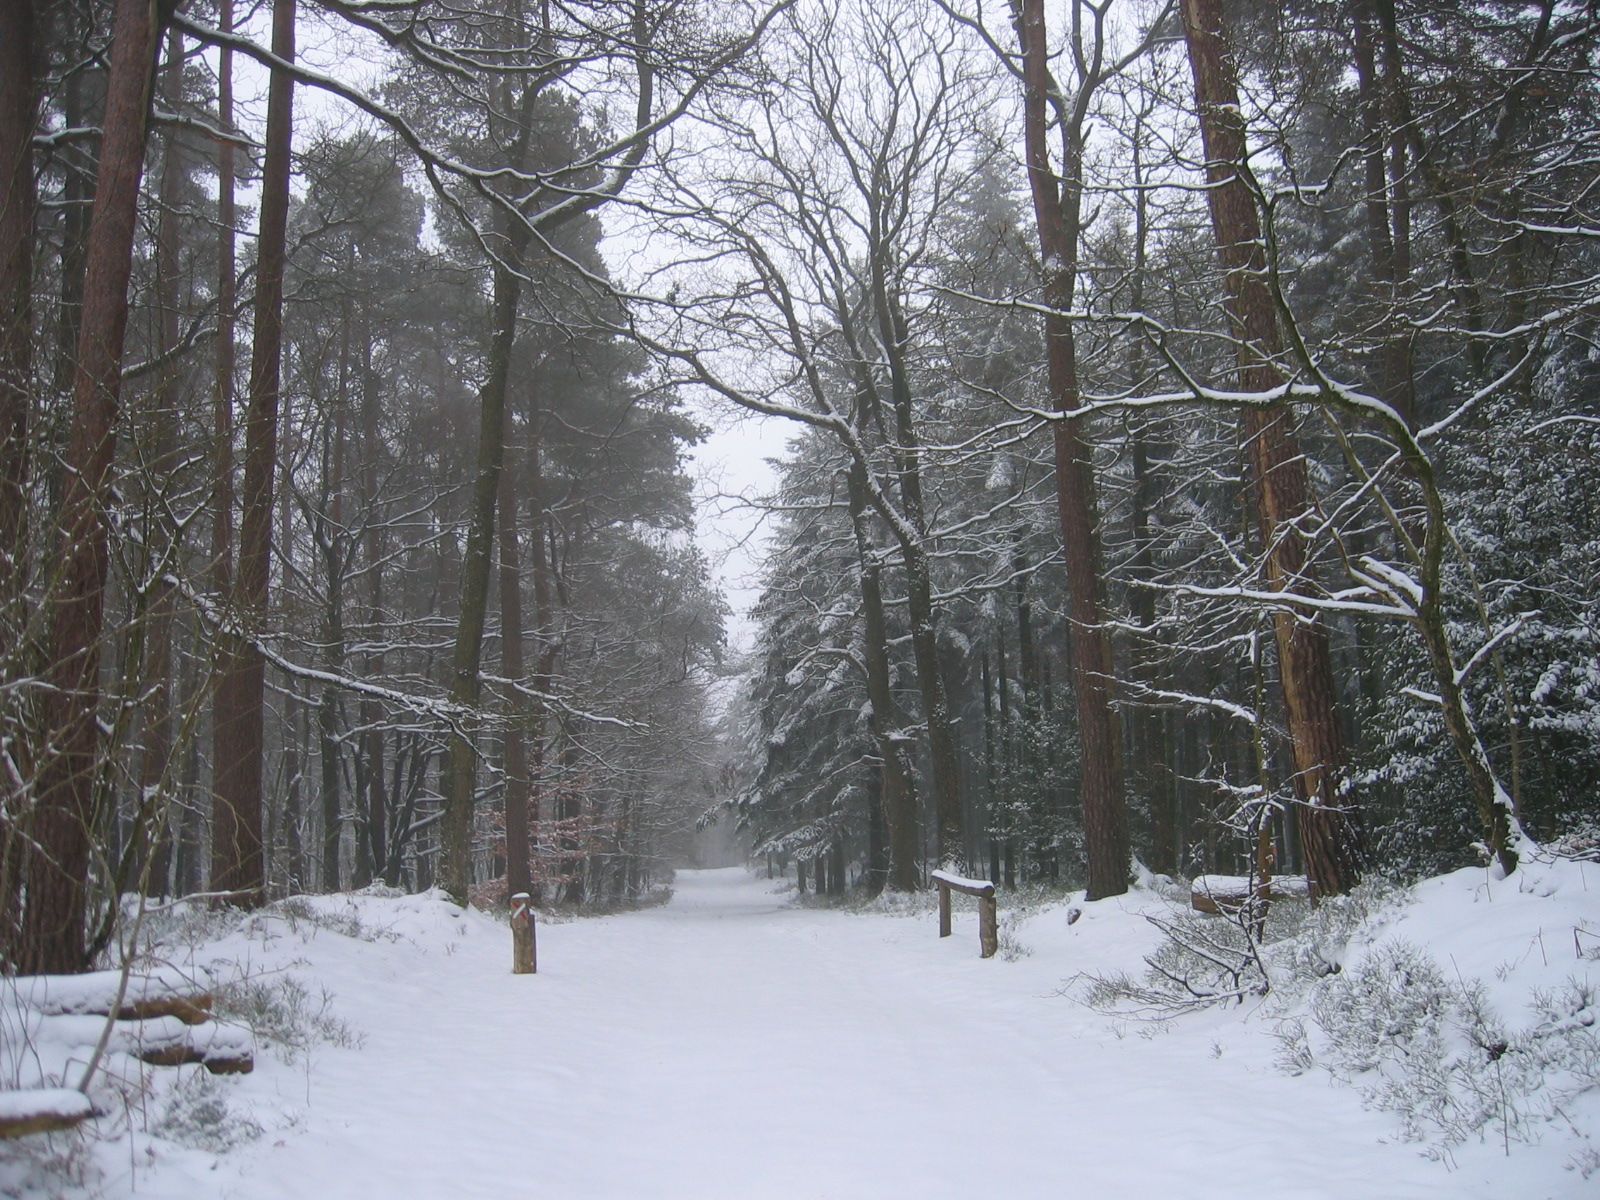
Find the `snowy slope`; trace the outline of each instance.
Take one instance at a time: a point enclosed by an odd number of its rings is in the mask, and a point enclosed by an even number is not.
[[[1033,953],[1014,961],[978,959],[975,916],[958,911],[954,938],[938,940],[934,917],[798,908],[769,882],[736,870],[679,873],[673,902],[656,910],[540,927],[538,976],[511,976],[509,934],[490,916],[460,913],[437,897],[333,897],[312,902],[346,929],[268,915],[196,952],[198,958],[297,974],[365,1039],[360,1048],[319,1045],[284,1063],[264,1051],[255,1075],[215,1083],[238,1122],[255,1121],[261,1136],[218,1154],[138,1133],[134,1148],[99,1154],[76,1194],[195,1200],[568,1197],[942,1197],[1181,1196],[1194,1200],[1264,1194],[1277,1200],[1578,1197],[1600,1193],[1600,1179],[1567,1167],[1584,1142],[1568,1128],[1505,1156],[1497,1137],[1459,1147],[1441,1163],[1396,1136],[1396,1120],[1316,1070],[1292,1078],[1273,1065],[1275,1043],[1263,1005],[1206,1012],[1163,1026],[1114,1020],[1062,994],[1077,974],[1135,969],[1157,934],[1141,915],[1165,903],[1146,891],[1088,906],[1069,927],[1066,908],[1049,909],[1022,923],[1017,934]],[[1574,927],[1600,932],[1600,867],[1591,865],[1487,887],[1481,871],[1435,881],[1383,931],[1433,943],[1442,960],[1488,976],[1510,1008],[1521,1000],[1520,970],[1564,940],[1566,959],[1539,971],[1562,977],[1596,969],[1572,950]],[[1591,1092],[1568,1113],[1579,1132],[1600,1142],[1600,1106]]]

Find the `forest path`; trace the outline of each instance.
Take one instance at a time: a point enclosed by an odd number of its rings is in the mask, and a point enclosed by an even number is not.
[[[1393,1126],[1324,1083],[1290,1079],[1271,1069],[1268,1031],[1217,1025],[1239,1048],[1213,1045],[1202,1015],[1180,1035],[1120,1036],[1107,1020],[1056,993],[1076,966],[1054,952],[1012,962],[978,959],[975,916],[958,912],[955,938],[938,940],[933,916],[892,917],[796,907],[769,882],[739,869],[679,873],[672,903],[655,910],[541,927],[539,975],[512,977],[508,933],[469,913],[448,952],[333,956],[317,967],[343,1015],[367,1035],[362,1051],[321,1050],[301,1080],[285,1075],[284,1101],[307,1106],[304,1127],[257,1151],[214,1194],[249,1200],[469,1200],[764,1197],[857,1198],[1184,1196],[1188,1200],[1260,1195],[1289,1200],[1382,1195],[1387,1200],[1476,1194],[1409,1147],[1375,1145]],[[1095,930],[1073,944],[1092,957]],[[159,1174],[139,1195],[163,1195]]]

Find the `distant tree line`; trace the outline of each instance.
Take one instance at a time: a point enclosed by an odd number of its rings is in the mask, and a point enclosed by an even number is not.
[[[0,13],[0,170],[4,171],[0,331],[0,965],[25,972],[82,970],[113,936],[122,894],[204,895],[246,907],[295,890],[440,885],[458,900],[528,890],[548,901],[609,902],[641,896],[690,834],[716,775],[704,693],[722,648],[723,606],[692,536],[692,493],[681,455],[701,434],[671,382],[626,333],[630,317],[600,254],[599,209],[626,191],[664,129],[725,80],[763,16],[735,5],[701,23],[680,3],[353,4],[34,0]],[[302,64],[354,39],[376,65],[369,84]],[[243,62],[270,82],[264,115],[237,101]]]
[[[295,889],[439,885],[458,900],[523,890],[572,903],[636,898],[718,804],[823,890],[918,888],[931,864],[1115,895],[1135,868],[1307,874],[1319,896],[1347,891],[1368,871],[1423,873],[1485,855],[1506,871],[1542,840],[1593,829],[1600,723],[1596,598],[1600,136],[1593,4],[1083,0],[695,3],[690,0],[271,0],[37,0],[0,6],[0,954],[6,970],[79,970],[110,942],[125,894],[197,894],[246,907]],[[725,611],[692,535],[690,395],[790,420],[753,656],[720,747],[709,700]],[[263,111],[236,98],[244,64],[270,82]],[[359,47],[350,69],[319,70],[331,47]]]
[[[695,360],[735,402],[795,419],[798,434],[783,469],[748,699],[750,768],[735,806],[761,848],[799,863],[826,888],[911,886],[925,866],[945,861],[1009,884],[1034,879],[1111,895],[1126,888],[1134,859],[1161,873],[1307,874],[1319,895],[1339,894],[1370,871],[1411,875],[1489,857],[1507,871],[1540,840],[1593,829],[1595,754],[1596,440],[1597,12],[1588,4],[1442,6],[1358,0],[1287,4],[908,0],[799,8],[761,48],[774,89],[763,108],[729,107],[723,123],[738,166],[683,180],[683,194],[718,197],[698,236],[723,273],[700,297],[724,339]],[[765,346],[783,359],[756,385],[727,366]]]

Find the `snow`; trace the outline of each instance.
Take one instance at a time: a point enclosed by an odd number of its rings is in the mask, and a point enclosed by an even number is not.
[[[1271,1015],[1261,1004],[1195,1013],[1164,1027],[1113,1018],[1071,998],[1082,976],[1136,970],[1160,934],[1145,918],[1185,901],[1152,891],[1007,915],[1026,957],[980,960],[939,939],[930,896],[855,912],[795,905],[788,884],[733,870],[678,872],[671,904],[635,913],[540,923],[540,973],[514,977],[506,922],[430,895],[311,898],[320,923],[287,909],[263,913],[193,951],[195,965],[298,977],[365,1038],[359,1048],[324,1044],[283,1060],[264,1045],[254,1075],[213,1080],[230,1107],[261,1126],[261,1137],[221,1153],[189,1148],[141,1130],[96,1152],[93,1195],[148,1200],[257,1200],[401,1197],[502,1200],[509,1195],[710,1200],[815,1194],[836,1197],[1129,1195],[1238,1200],[1241,1188],[1285,1200],[1381,1195],[1387,1200],[1557,1200],[1594,1194],[1595,1180],[1567,1166],[1587,1138],[1600,1140],[1600,1095],[1581,1095],[1539,1145],[1468,1142],[1440,1162],[1398,1137],[1394,1119],[1316,1070],[1292,1077],[1276,1067]],[[1349,953],[1397,933],[1430,950],[1446,968],[1482,978],[1508,1017],[1523,1017],[1529,983],[1600,975],[1598,962],[1572,950],[1600,947],[1600,865],[1529,866],[1501,884],[1474,870],[1427,883]]]

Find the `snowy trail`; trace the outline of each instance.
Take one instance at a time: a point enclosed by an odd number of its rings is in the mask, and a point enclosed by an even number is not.
[[[341,1012],[368,1036],[362,1051],[320,1049],[311,1068],[282,1069],[283,1105],[306,1111],[303,1127],[227,1156],[208,1180],[165,1169],[137,1178],[138,1196],[216,1195],[246,1200],[694,1197],[1176,1196],[1236,1200],[1242,1190],[1279,1200],[1491,1195],[1465,1172],[1450,1173],[1408,1145],[1375,1145],[1393,1126],[1343,1092],[1273,1071],[1265,1031],[1216,1026],[1233,1045],[1211,1045],[1206,1036],[1117,1036],[1104,1018],[1054,994],[1072,968],[1053,953],[1013,962],[978,960],[972,914],[958,914],[956,937],[939,941],[932,919],[869,917],[791,907],[767,882],[737,870],[679,873],[674,901],[658,910],[540,928],[540,975],[511,977],[506,931],[470,913],[448,954],[398,956],[374,945],[318,964]],[[1080,938],[1086,962],[1095,945],[1093,928]]]

